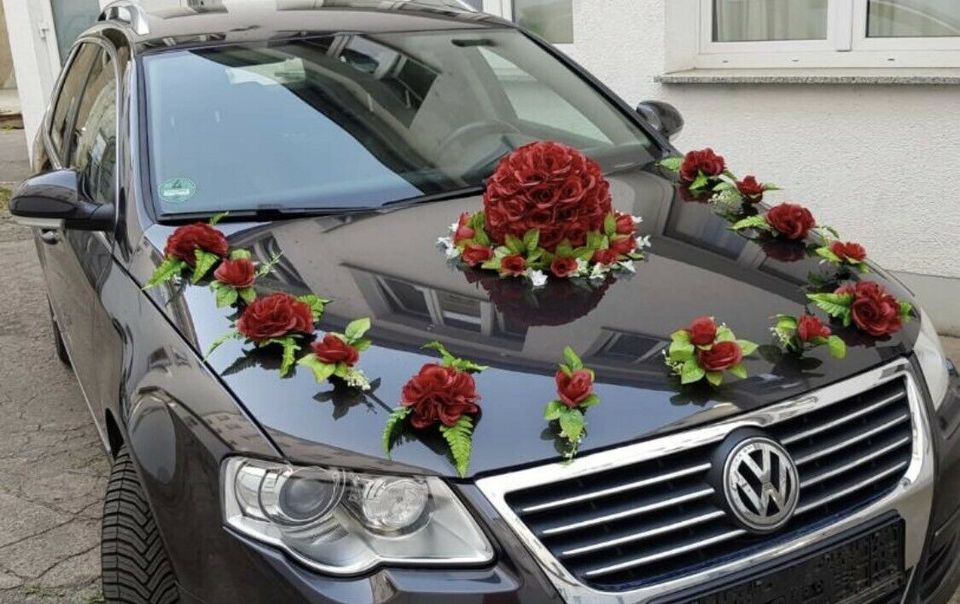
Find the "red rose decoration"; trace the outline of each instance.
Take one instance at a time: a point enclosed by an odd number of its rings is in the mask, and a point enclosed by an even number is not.
[[[616,233],[622,235],[635,235],[636,231],[636,225],[632,216],[621,213],[616,216]]]
[[[832,333],[829,327],[823,324],[820,319],[812,315],[805,314],[798,320],[797,335],[801,342],[809,342],[819,337],[828,338]]]
[[[233,260],[227,260],[223,261],[214,273],[215,279],[221,283],[237,289],[244,289],[253,285],[256,277],[256,268],[254,264],[251,260],[244,258]]]
[[[491,247],[473,244],[467,244],[462,253],[462,258],[464,262],[471,266],[477,266],[493,258],[494,254]]]
[[[858,243],[850,242],[844,242],[836,241],[830,244],[830,251],[840,258],[853,263],[861,263],[866,259],[867,253],[864,247]]]
[[[743,180],[737,181],[736,184],[738,191],[748,200],[755,203],[761,202],[765,191],[765,186],[761,183],[753,176],[746,176]]]
[[[615,251],[619,255],[625,255],[629,254],[636,249],[636,240],[631,236],[626,236],[615,239],[610,242],[610,249]]]
[[[806,238],[812,228],[816,227],[816,221],[809,210],[798,204],[784,203],[770,209],[765,216],[767,223],[771,226],[783,237],[790,240],[801,240]]]
[[[236,324],[237,331],[247,338],[259,343],[275,338],[279,338],[292,333],[312,333],[314,329],[313,316],[309,305],[286,293],[276,293],[271,295],[257,299],[245,309]]]
[[[228,242],[223,233],[209,224],[205,223],[195,223],[179,227],[170,235],[165,247],[165,256],[177,258],[186,262],[192,267],[196,261],[196,248],[224,258],[228,252]]]
[[[862,330],[876,337],[891,335],[898,332],[902,327],[901,311],[899,301],[876,282],[858,282],[855,286],[845,286],[836,293],[854,293],[854,300],[851,306],[851,313],[854,323]]]
[[[701,366],[704,370],[718,372],[728,370],[740,364],[743,358],[742,350],[739,344],[733,341],[724,341],[714,345],[709,349],[697,349],[698,360]]]
[[[579,269],[578,264],[576,259],[572,257],[555,257],[551,265],[550,269],[553,274],[560,278],[568,278],[576,275]]]
[[[415,428],[421,429],[429,427],[439,422],[448,427],[454,426],[464,414],[475,414],[479,412],[478,404],[480,397],[476,390],[475,380],[470,374],[436,364],[427,364],[403,387],[401,405],[412,408],[411,423]]]
[[[698,346],[707,346],[713,343],[717,335],[717,326],[713,318],[705,316],[695,319],[687,329],[692,343]]]
[[[615,249],[599,249],[594,252],[592,259],[595,262],[602,265],[609,265],[617,262],[620,254]]]
[[[561,370],[557,372],[555,377],[559,399],[563,404],[570,408],[575,408],[585,401],[593,391],[593,376],[589,370],[581,369],[572,372],[570,375]]]
[[[470,213],[462,213],[459,219],[457,228],[454,234],[453,241],[454,239],[454,244],[458,244],[463,241],[472,239],[475,235],[475,231],[468,226],[470,218]]]
[[[680,167],[679,174],[680,183],[688,184],[693,183],[701,172],[708,177],[713,177],[721,175],[725,169],[725,162],[723,157],[716,154],[711,148],[698,151],[691,151],[686,154]]]
[[[538,229],[540,246],[552,252],[561,241],[568,239],[574,247],[584,245],[588,231],[601,231],[605,217],[612,209],[608,183],[604,178],[600,166],[575,148],[554,142],[537,142],[520,147],[502,160],[488,182],[484,196],[485,226],[488,234],[497,244],[504,244],[507,233],[521,238],[529,229]]]
[[[340,338],[332,334],[326,334],[322,341],[312,343],[311,347],[314,354],[318,360],[324,363],[331,364],[343,363],[351,367],[355,365],[359,360],[359,352],[352,346]]]
[[[501,273],[508,276],[522,276],[525,272],[527,267],[525,257],[514,254],[502,258],[501,263]]]

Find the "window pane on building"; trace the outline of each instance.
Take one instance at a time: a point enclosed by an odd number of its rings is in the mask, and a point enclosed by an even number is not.
[[[960,0],[869,0],[867,32],[869,37],[951,37],[960,36]]]
[[[529,29],[553,43],[573,43],[573,27],[572,0],[513,0],[514,21],[523,27]]]
[[[822,40],[827,38],[828,0],[714,0],[713,31],[713,41],[720,42],[806,40]]]
[[[51,5],[58,47],[60,52],[61,62],[65,62],[69,54],[70,49],[77,38],[83,31],[95,23],[100,12],[98,0],[52,0]]]

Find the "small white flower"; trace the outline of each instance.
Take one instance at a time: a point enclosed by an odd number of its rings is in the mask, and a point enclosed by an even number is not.
[[[533,287],[537,288],[542,287],[547,283],[548,276],[544,272],[539,270],[536,270],[529,273],[529,277],[532,283]]]
[[[362,370],[354,368],[351,368],[343,379],[348,386],[365,391],[369,391],[372,387]]]
[[[636,269],[632,261],[622,261],[617,264],[622,268],[622,269],[630,273],[636,273]]]
[[[636,239],[637,248],[641,250],[652,247],[651,239],[651,235],[644,235]]]
[[[643,218],[640,216],[633,216],[631,217],[633,220],[635,225],[639,225],[643,222]]]
[[[451,224],[449,229],[451,233],[455,233],[459,227],[459,222],[455,222]]]
[[[461,252],[456,246],[452,246],[446,249],[446,256],[448,260],[452,260],[460,257]]]
[[[581,258],[576,258],[577,266],[577,275],[584,276],[588,274],[590,270],[589,263],[585,260]]]
[[[453,241],[451,237],[440,237],[437,241],[436,245],[445,249],[449,249],[449,248],[453,247]]]
[[[589,277],[591,280],[596,279],[604,279],[609,269],[599,263],[594,265]]]

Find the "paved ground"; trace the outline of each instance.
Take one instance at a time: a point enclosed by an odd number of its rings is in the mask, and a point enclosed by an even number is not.
[[[99,587],[99,518],[108,465],[91,419],[72,374],[57,361],[51,339],[44,290],[33,244],[26,230],[12,223],[6,212],[6,197],[0,192],[0,291],[0,443],[0,543],[0,604],[47,602],[102,603]],[[22,131],[0,131],[0,184],[22,178],[27,172],[26,163],[9,149],[22,144]],[[951,356],[960,363],[960,340],[948,340],[947,345]],[[959,594],[950,604],[960,604]]]

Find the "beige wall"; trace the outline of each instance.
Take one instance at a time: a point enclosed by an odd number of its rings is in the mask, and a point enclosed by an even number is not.
[[[5,89],[16,88],[16,84],[12,59],[6,27],[5,26],[0,29],[0,89]],[[2,5],[0,5],[0,23],[6,23],[4,10]]]

